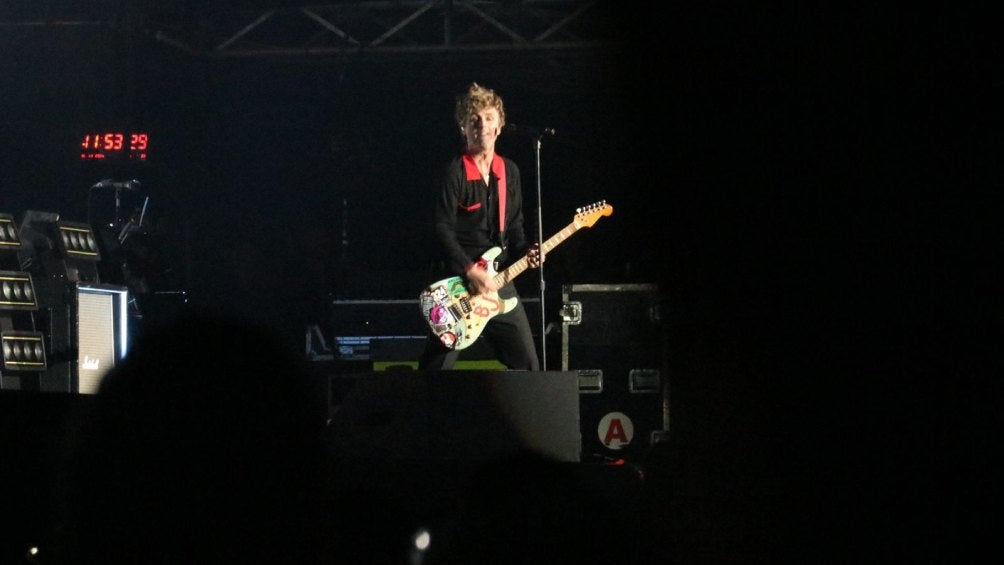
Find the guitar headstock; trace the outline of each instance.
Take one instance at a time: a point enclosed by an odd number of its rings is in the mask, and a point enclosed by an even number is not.
[[[592,227],[602,216],[610,216],[613,211],[612,205],[607,204],[605,200],[602,200],[584,207],[576,209],[575,221],[578,225],[586,227]]]

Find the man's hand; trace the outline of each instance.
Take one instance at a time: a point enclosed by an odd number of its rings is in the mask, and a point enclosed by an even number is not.
[[[468,268],[465,273],[468,284],[467,285],[468,290],[472,295],[476,295],[491,292],[497,292],[498,289],[493,279],[489,274],[486,268],[476,263],[472,263]]]
[[[545,258],[540,252],[539,245],[540,244],[534,243],[530,248],[527,254],[528,263],[531,268],[537,268],[541,265]]]

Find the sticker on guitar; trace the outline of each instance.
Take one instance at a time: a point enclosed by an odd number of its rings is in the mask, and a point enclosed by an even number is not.
[[[420,291],[419,304],[423,317],[432,333],[437,336],[446,348],[453,350],[462,350],[473,344],[480,336],[487,323],[495,316],[512,310],[518,303],[517,298],[501,299],[496,292],[488,292],[475,295],[468,291],[462,278],[456,276],[440,280]],[[605,200],[578,209],[570,224],[541,244],[540,251],[545,256],[562,242],[583,227],[591,227],[602,217],[612,215],[613,209]],[[498,288],[510,283],[520,274],[529,268],[529,259],[525,255],[500,273],[493,271],[494,260],[502,251],[500,247],[493,247],[484,253],[478,261],[486,267]]]

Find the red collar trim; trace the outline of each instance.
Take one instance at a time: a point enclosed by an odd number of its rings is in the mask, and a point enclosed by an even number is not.
[[[499,230],[505,232],[506,183],[505,164],[503,158],[496,153],[493,157],[491,165],[491,171],[498,180],[499,216]],[[483,180],[480,172],[471,155],[463,155],[463,162],[467,181],[479,181]]]
[[[474,161],[472,156],[464,154],[463,161],[467,181],[483,180],[480,172]],[[494,154],[491,166],[491,172],[498,178],[505,179],[505,171],[504,162],[500,155]]]
[[[479,170],[473,159],[470,155],[464,155],[463,159],[466,175],[466,180],[469,181],[481,180],[482,178]]]

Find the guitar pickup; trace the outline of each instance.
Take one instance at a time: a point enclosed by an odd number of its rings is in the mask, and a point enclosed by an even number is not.
[[[459,301],[461,305],[463,314],[470,313],[472,309],[469,297],[460,297]],[[458,315],[457,318],[462,317]]]

